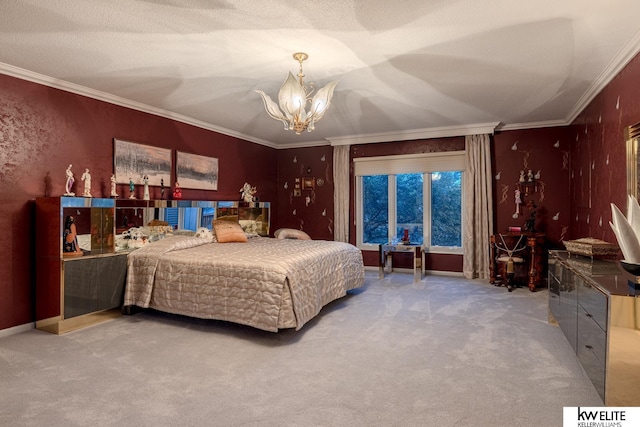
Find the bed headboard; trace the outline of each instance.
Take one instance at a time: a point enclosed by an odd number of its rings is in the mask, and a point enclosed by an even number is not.
[[[174,229],[195,231],[202,226],[211,229],[213,219],[223,219],[238,222],[246,232],[265,236],[269,236],[270,218],[270,202],[259,202],[251,203],[236,201],[199,201],[177,200],[138,200],[122,199],[115,202],[116,209],[115,221],[117,235],[132,227],[141,227],[149,225],[151,221],[155,220],[167,222]]]

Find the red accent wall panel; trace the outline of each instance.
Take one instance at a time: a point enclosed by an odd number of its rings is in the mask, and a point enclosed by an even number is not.
[[[327,144],[326,146],[279,150],[278,155],[278,196],[277,200],[278,210],[277,218],[272,224],[272,232],[279,228],[292,228],[305,231],[312,239],[321,240],[334,240],[333,220],[334,216],[333,185],[333,148]]]
[[[611,218],[610,203],[614,203],[626,213],[626,158],[624,134],[624,128],[640,121],[640,57],[636,56],[593,100],[576,119],[571,127],[571,190],[570,194],[572,238],[591,237],[618,243],[609,225]]]
[[[522,227],[530,215],[525,203],[532,199],[536,205],[536,231],[545,233],[547,242],[552,247],[562,247],[561,241],[568,237],[571,211],[568,198],[571,169],[570,156],[572,135],[568,127],[518,130],[496,133],[493,138],[494,162],[493,166],[494,184],[494,198],[495,232],[507,231],[509,227]],[[515,192],[522,170],[526,175],[530,169],[534,177],[535,191],[520,196],[521,204],[516,207]]]

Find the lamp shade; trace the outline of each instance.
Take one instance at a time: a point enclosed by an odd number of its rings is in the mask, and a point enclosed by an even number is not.
[[[328,83],[311,98],[311,93],[313,89],[309,91],[303,81],[302,62],[307,58],[307,54],[297,53],[293,57],[300,62],[299,80],[290,72],[281,87],[278,96],[278,105],[266,94],[260,90],[254,90],[262,97],[265,109],[270,117],[283,122],[285,130],[292,130],[299,134],[306,130],[310,132],[315,129],[315,123],[323,117],[330,105],[337,82]],[[310,103],[310,111],[306,110],[307,103]]]

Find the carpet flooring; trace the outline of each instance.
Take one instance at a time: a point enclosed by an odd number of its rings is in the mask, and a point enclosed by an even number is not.
[[[368,270],[364,287],[329,305],[299,331],[288,330],[272,333],[224,322],[199,320],[149,311],[119,318],[60,336],[32,330],[0,338],[0,425],[15,426],[496,426],[562,426],[563,406],[603,406],[602,402],[558,327],[548,323],[547,290],[518,289],[510,293],[485,281],[430,275],[415,284],[411,274],[393,273],[382,279]]]

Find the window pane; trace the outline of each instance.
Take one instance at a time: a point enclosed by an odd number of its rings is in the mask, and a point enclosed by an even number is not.
[[[400,240],[403,236],[404,229],[408,229],[409,235],[409,239],[411,243],[422,244],[424,239],[423,214],[423,173],[414,173],[412,174],[400,174],[396,176],[396,195],[397,201],[396,214],[397,220],[396,235]]]
[[[376,244],[382,244],[388,241],[388,175],[362,176],[363,198],[363,243]]]
[[[462,172],[458,171],[451,171],[449,172],[434,172],[431,177],[432,181],[432,191],[431,196],[432,210],[432,246],[461,247],[461,231],[462,227],[461,218],[462,213],[461,209],[462,197],[461,186],[462,176]]]

